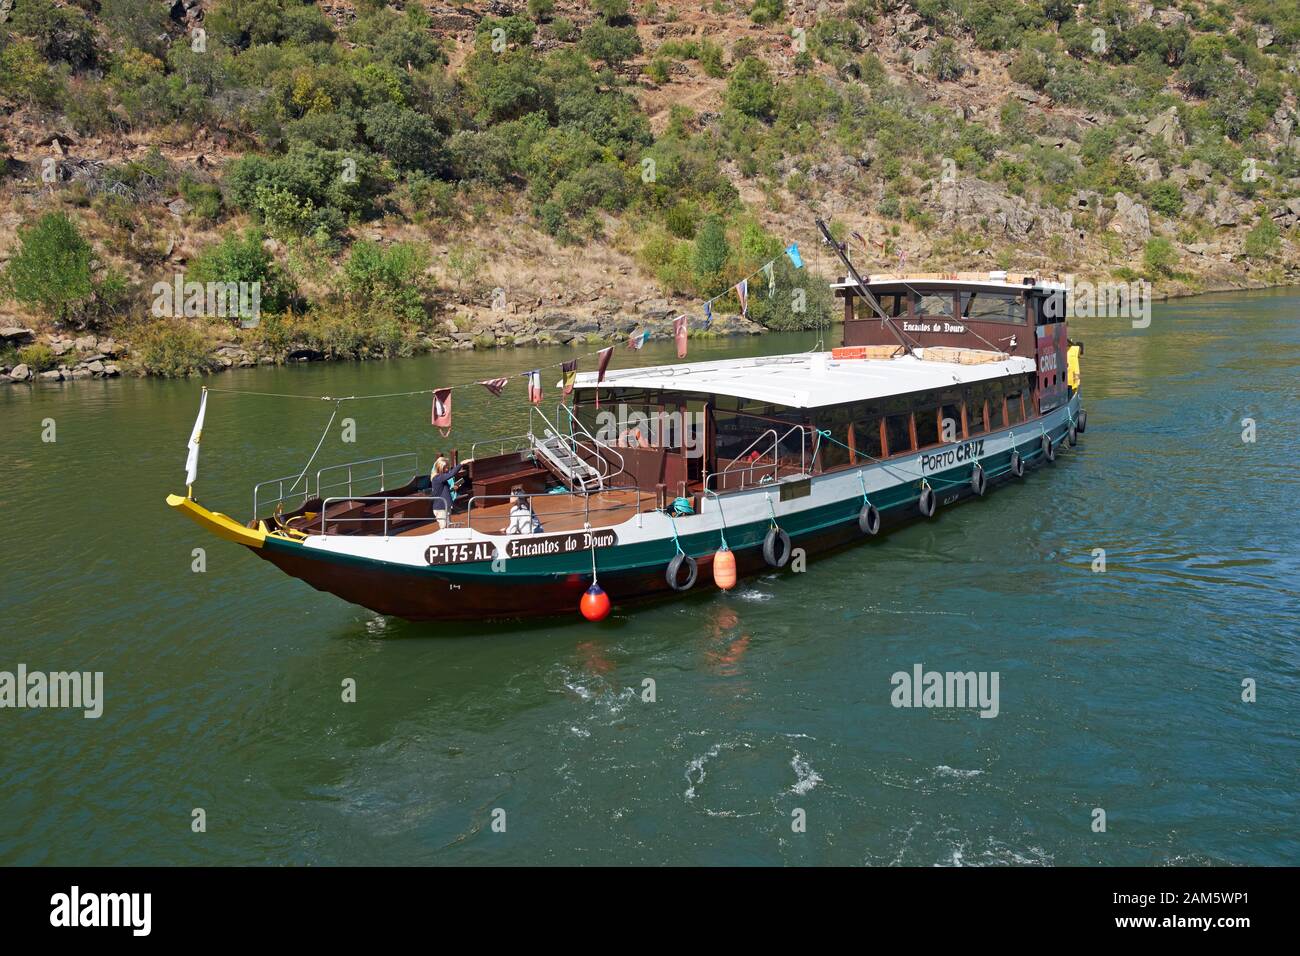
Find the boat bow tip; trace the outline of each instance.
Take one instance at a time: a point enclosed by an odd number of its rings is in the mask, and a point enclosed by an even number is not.
[[[166,500],[169,506],[179,510],[202,527],[221,538],[253,548],[262,548],[267,534],[265,530],[247,528],[224,514],[208,510],[192,499],[169,493]]]

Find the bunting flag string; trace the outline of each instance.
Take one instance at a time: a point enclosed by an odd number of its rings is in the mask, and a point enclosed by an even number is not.
[[[433,423],[440,428],[450,428],[451,412],[451,394],[454,389],[480,385],[497,397],[501,396],[509,380],[522,374],[528,381],[528,398],[534,405],[541,401],[541,372],[552,369],[563,369],[566,396],[572,392],[578,359],[596,357],[598,363],[597,386],[603,381],[614,351],[614,346],[608,346],[573,359],[557,362],[526,372],[503,377],[459,383],[453,385],[389,393],[339,396],[268,392],[211,386],[205,388],[211,392],[318,401],[342,402],[427,395],[434,395]],[[775,266],[778,256],[764,264],[723,293],[703,301],[703,327],[708,330],[714,318],[712,307],[718,300],[734,292],[740,300],[742,315],[748,316],[748,281],[762,273],[767,279],[769,297],[775,293]],[[688,316],[683,315],[673,321],[673,335],[679,358],[685,357]],[[651,336],[650,330],[637,330],[630,335],[626,346],[632,350],[640,350]],[[804,265],[796,242],[792,242],[782,251],[796,269],[802,269]],[[906,255],[900,253],[900,271]],[[440,417],[449,424],[437,425]],[[192,436],[192,444],[197,446],[197,438]],[[599,405],[599,387],[595,398]]]

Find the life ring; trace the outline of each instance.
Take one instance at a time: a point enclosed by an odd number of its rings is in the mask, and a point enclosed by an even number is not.
[[[918,499],[918,508],[921,514],[928,518],[933,516],[937,508],[937,500],[935,494],[928,484],[924,486]]]
[[[698,566],[694,557],[678,552],[670,562],[667,567],[665,575],[667,582],[672,589],[679,592],[686,591],[692,588],[696,582],[698,573]],[[684,564],[688,569],[688,574],[684,583],[679,580],[681,568]]]
[[[1049,462],[1054,462],[1056,457],[1056,445],[1053,443],[1048,435],[1044,434],[1040,441],[1043,457]]]
[[[1069,447],[1076,447],[1078,442],[1077,431],[1077,427],[1075,424],[1071,423],[1068,430],[1068,437]]]
[[[983,496],[987,488],[987,479],[983,467],[979,463],[975,463],[973,467],[970,482],[973,493],[978,496]]]
[[[764,540],[762,551],[765,560],[771,567],[780,568],[785,566],[791,556],[791,540],[789,535],[779,527],[773,526],[768,532]]]
[[[1077,420],[1077,431],[1081,434],[1087,431],[1086,430],[1087,410],[1080,410]]]
[[[1022,477],[1024,473],[1024,462],[1018,451],[1013,451],[1011,455],[1009,467],[1011,474],[1017,477]]]
[[[878,511],[875,506],[869,503],[865,503],[859,513],[858,520],[858,524],[861,531],[865,534],[874,536],[880,531],[880,516]]]

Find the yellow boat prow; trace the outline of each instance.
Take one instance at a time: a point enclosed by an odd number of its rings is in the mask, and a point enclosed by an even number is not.
[[[169,493],[167,497],[168,505],[179,510],[202,527],[221,538],[253,548],[262,548],[267,534],[265,530],[255,530],[244,526],[224,514],[206,509],[192,499]]]

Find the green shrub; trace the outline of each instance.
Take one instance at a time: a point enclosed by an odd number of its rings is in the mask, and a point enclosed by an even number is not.
[[[1248,233],[1244,243],[1244,250],[1247,256],[1254,259],[1268,259],[1274,257],[1280,247],[1280,232],[1277,226],[1268,217],[1260,219],[1258,223]]]
[[[776,101],[776,87],[764,62],[754,57],[749,57],[742,60],[732,72],[727,84],[724,99],[727,106],[743,114],[759,119],[766,119],[772,115]]]
[[[554,0],[528,0],[527,7],[530,16],[539,23],[550,18],[553,13],[555,8],[555,4]]]
[[[583,34],[580,44],[582,51],[591,59],[601,61],[616,69],[627,60],[643,51],[642,45],[634,27],[614,27],[602,22],[595,22]]]
[[[1164,215],[1172,218],[1176,217],[1181,213],[1184,202],[1182,190],[1172,182],[1166,181],[1161,181],[1152,188],[1148,197],[1152,209]]]
[[[76,71],[94,65],[97,55],[94,30],[85,13],[75,7],[58,7],[48,0],[20,0],[10,14],[7,27],[19,34],[31,38],[41,55],[48,60],[66,63]]]
[[[784,0],[755,0],[750,9],[750,19],[756,24],[768,24],[778,20],[784,15]]]
[[[414,110],[392,103],[383,103],[368,110],[363,118],[366,136],[375,149],[389,158],[400,169],[430,172],[445,171],[449,165],[443,142],[444,138],[431,118]]]
[[[427,317],[426,299],[428,283],[424,273],[430,263],[427,251],[423,246],[407,243],[395,243],[386,247],[374,242],[363,241],[355,243],[340,275],[340,290],[346,304],[360,312],[421,324]]]
[[[1178,259],[1177,251],[1171,242],[1167,238],[1157,236],[1149,239],[1145,245],[1143,259],[1148,274],[1158,276],[1169,276],[1174,274]]]
[[[227,235],[218,243],[200,252],[189,266],[187,279],[198,282],[235,283],[256,283],[260,285],[260,308],[267,312],[279,312],[289,307],[293,299],[292,284],[263,245],[263,235],[258,231],[250,228],[243,235],[233,234]]]
[[[628,0],[593,0],[591,5],[600,16],[608,23],[615,23],[626,19],[629,14],[629,5]]]
[[[144,374],[175,378],[208,372],[213,366],[209,340],[204,326],[185,320],[165,320],[136,326],[128,332],[131,348],[131,364]]]
[[[18,301],[37,308],[60,322],[68,322],[91,300],[95,290],[91,268],[92,250],[90,244],[81,236],[74,223],[62,212],[44,214],[34,224],[18,229],[18,248],[4,270],[3,281],[6,291]]]
[[[550,25],[551,32],[558,41],[567,42],[573,39],[578,34],[578,28],[570,19],[563,17],[555,19]]]
[[[33,373],[39,373],[56,368],[58,364],[58,358],[47,344],[37,342],[21,348],[17,351],[17,360],[15,364],[26,364]]]
[[[703,290],[712,289],[718,286],[731,255],[731,248],[722,222],[717,217],[709,217],[700,225],[695,239],[693,264],[694,274],[697,284]]]

